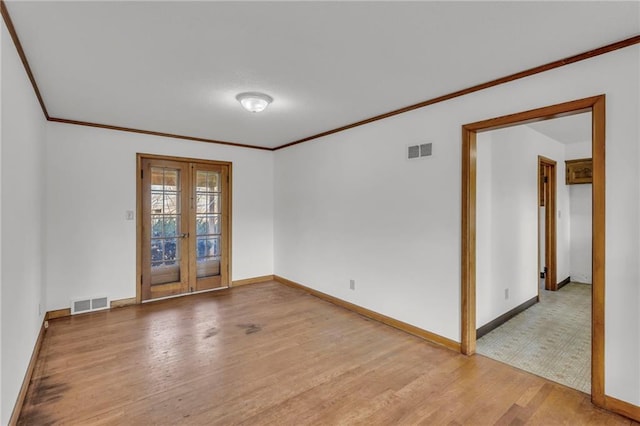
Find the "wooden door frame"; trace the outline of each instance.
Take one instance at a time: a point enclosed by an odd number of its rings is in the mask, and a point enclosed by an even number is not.
[[[230,287],[231,281],[224,266],[228,266],[229,262],[226,246],[228,230],[226,225],[228,221],[227,209],[223,206],[230,206],[229,190],[230,184],[230,168],[225,164],[213,164],[210,162],[197,161],[199,162],[191,162],[191,179],[197,182],[196,171],[211,171],[220,173],[221,200],[222,206],[222,223],[221,227],[222,233],[222,254],[220,264],[220,275],[214,276],[197,278],[197,252],[196,245],[191,244],[189,248],[189,274],[194,277],[194,286],[191,292],[200,292],[208,290],[213,290]],[[196,221],[192,221],[190,225],[189,232],[192,236],[197,236],[197,226]],[[196,197],[196,188],[195,185],[191,188],[192,196]],[[217,285],[218,280],[220,284]]]
[[[555,213],[556,209],[557,191],[557,162],[551,159],[542,156],[538,156],[538,170],[540,170],[540,166],[544,165],[552,168],[553,172],[549,176],[549,180],[546,187],[543,184],[539,175],[538,180],[538,197],[546,189],[544,197],[545,199],[545,265],[547,268],[545,275],[545,289],[551,291],[556,291],[558,287],[557,276],[557,222]],[[535,282],[539,283],[538,278]]]
[[[605,408],[604,378],[605,332],[605,156],[605,95],[600,95],[468,124],[462,126],[462,156],[461,281],[461,353],[469,355],[475,354],[476,344],[476,177],[476,136],[478,132],[492,130],[586,112],[592,112],[592,147],[593,169],[592,202],[592,272],[593,276],[592,293],[592,369],[591,396],[593,404]]]
[[[226,241],[223,245],[223,250],[227,250],[227,269],[226,273],[227,281],[227,287],[230,287],[232,280],[232,204],[232,193],[233,183],[232,162],[202,159],[186,157],[168,156],[144,153],[137,153],[136,156],[136,262],[136,303],[140,305],[143,301],[142,282],[142,250],[143,240],[142,228],[143,224],[142,205],[142,197],[143,191],[141,174],[143,169],[142,164],[143,159],[163,160],[216,165],[223,165],[228,167],[228,191],[224,198],[228,204],[228,216],[223,217],[226,219],[223,232],[227,235]],[[216,291],[216,289],[212,289],[207,291]]]
[[[189,267],[188,256],[181,256],[179,263],[179,271],[178,281],[163,284],[158,286],[154,289],[150,283],[151,279],[151,275],[146,276],[147,284],[141,279],[142,300],[151,300],[157,298],[162,298],[185,293],[187,290],[189,282]],[[180,172],[179,185],[180,188],[189,188],[191,185],[189,181],[188,163],[169,161],[165,159],[153,159],[155,167],[163,167],[174,168]],[[150,187],[146,188],[142,185],[142,190],[140,198],[141,207],[140,212],[150,212],[151,206]],[[151,171],[151,163],[148,158],[140,158],[140,170],[146,173]],[[184,212],[188,211],[189,201],[188,197],[183,196],[179,198],[180,211]],[[150,251],[141,249],[142,265],[151,264]],[[151,229],[145,229],[143,225],[141,228],[141,241],[149,241],[151,237]],[[181,232],[187,231],[188,217],[185,215],[181,215],[179,226]],[[182,238],[175,238],[180,240],[180,252],[183,253],[189,249]],[[140,245],[142,249],[142,242]]]

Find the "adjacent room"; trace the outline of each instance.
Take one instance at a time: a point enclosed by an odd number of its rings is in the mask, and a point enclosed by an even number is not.
[[[633,424],[640,415],[640,2],[485,2],[57,1],[0,0],[0,424]],[[531,344],[542,332],[553,334],[575,352],[541,352]],[[530,368],[532,355],[563,367],[551,376]],[[552,305],[541,330],[528,315]],[[577,134],[553,123],[583,120]],[[559,314],[578,315],[587,326],[577,327]],[[553,302],[577,289],[582,300]]]
[[[589,112],[486,132],[478,136],[477,293],[478,353],[585,392],[591,393],[591,344],[592,222],[591,218],[592,182],[592,117]]]

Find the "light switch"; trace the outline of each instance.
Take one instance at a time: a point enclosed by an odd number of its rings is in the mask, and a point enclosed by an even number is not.
[[[126,213],[125,218],[126,216],[126,220],[134,220],[134,211],[132,210],[127,210]]]

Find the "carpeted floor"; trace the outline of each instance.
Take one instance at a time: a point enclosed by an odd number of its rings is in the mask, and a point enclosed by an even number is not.
[[[571,283],[556,292],[540,290],[540,302],[510,320],[481,338],[477,342],[477,353],[590,394],[591,380],[590,372],[591,364],[591,285]]]

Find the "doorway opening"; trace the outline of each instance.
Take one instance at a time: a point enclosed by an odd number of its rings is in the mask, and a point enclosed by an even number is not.
[[[556,189],[556,161],[542,156],[538,156],[538,185],[539,211],[538,216],[539,252],[539,263],[540,277],[544,283],[543,287],[547,290],[553,291],[557,290],[557,278],[556,259],[557,244],[556,227],[556,200],[557,196]]]
[[[569,116],[479,133],[477,137],[477,230],[476,315],[477,353],[590,394],[591,306],[591,281],[583,279],[586,263],[591,271],[590,185],[574,185],[565,179],[566,164],[580,157],[591,157],[591,113],[583,113]],[[585,191],[573,192],[575,186],[584,186]]]
[[[138,303],[192,293],[228,288],[230,279],[230,239],[231,163],[222,162],[138,154],[138,248],[137,253],[139,281],[137,296]]]
[[[482,265],[477,265],[476,234],[483,231],[476,228],[477,202],[477,136],[484,132],[566,116],[587,112],[591,112],[591,122],[592,144],[591,148],[592,166],[592,276],[591,297],[592,301],[591,324],[591,392],[593,404],[604,406],[604,269],[604,256],[605,252],[604,237],[605,216],[604,157],[605,135],[604,129],[605,119],[605,96],[602,95],[468,124],[463,126],[462,169],[462,236],[461,323],[462,327],[461,352],[470,355],[476,353],[476,284],[477,270]]]

